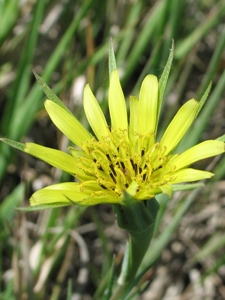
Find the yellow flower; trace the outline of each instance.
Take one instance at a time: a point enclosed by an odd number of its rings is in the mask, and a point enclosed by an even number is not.
[[[107,123],[104,115],[88,84],[84,90],[84,99],[83,103],[86,116],[95,136],[92,136],[64,106],[50,100],[46,100],[45,107],[54,124],[78,147],[69,147],[70,154],[31,143],[25,144],[22,150],[49,163],[53,166],[62,169],[75,177],[77,181],[57,184],[47,187],[34,193],[30,200],[30,205],[51,205],[55,206],[68,205],[75,203],[82,205],[93,205],[101,203],[121,203],[122,195],[125,190],[139,201],[149,199],[160,193],[171,194],[173,184],[185,182],[191,182],[212,177],[213,173],[189,168],[190,165],[199,160],[214,156],[224,152],[224,142],[216,140],[208,140],[197,145],[180,154],[173,154],[173,151],[190,127],[200,109],[200,103],[193,99],[187,101],[178,111],[164,133],[160,141],[156,141],[156,135],[160,109],[158,79],[152,75],[145,76],[140,89],[139,99],[133,96],[129,98],[130,113],[128,122],[126,103],[119,79],[118,70],[114,70],[111,75],[108,97],[108,101],[111,120],[111,129]]]

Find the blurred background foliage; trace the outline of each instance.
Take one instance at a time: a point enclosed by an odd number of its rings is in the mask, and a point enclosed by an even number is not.
[[[148,0],[114,0],[110,1],[88,0],[51,0],[0,0],[0,135],[19,141],[33,141],[43,145],[67,151],[68,140],[55,129],[43,108],[44,94],[36,82],[32,70],[39,74],[84,125],[88,126],[82,107],[82,93],[85,83],[89,83],[100,103],[104,113],[108,116],[107,99],[108,79],[107,54],[109,37],[112,37],[123,88],[126,96],[137,95],[142,80],[146,74],[152,73],[160,77],[167,60],[173,39],[175,44],[175,53],[171,73],[165,95],[159,136],[182,103],[193,97],[199,100],[212,80],[212,89],[204,109],[176,151],[181,151],[204,139],[215,139],[225,133],[225,71],[225,2],[221,0]],[[29,204],[28,199],[34,191],[54,182],[71,180],[68,175],[53,169],[42,162],[11,149],[0,143],[0,298],[9,300],[22,299],[109,299],[103,293],[106,285],[104,280],[113,262],[117,274],[123,254],[126,236],[118,229],[110,206],[102,205],[87,209],[80,207],[57,209],[25,214],[14,209]],[[199,168],[210,170],[216,174],[206,187],[194,191],[175,193],[171,201],[165,196],[157,197],[161,205],[154,239],[137,277],[137,284],[127,299],[225,299],[225,234],[225,180],[225,156],[197,163]],[[116,255],[112,263],[112,254]]]

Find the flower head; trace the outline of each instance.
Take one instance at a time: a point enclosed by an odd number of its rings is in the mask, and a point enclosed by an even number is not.
[[[30,200],[31,205],[50,205],[54,206],[69,205],[73,203],[84,205],[94,205],[100,203],[121,203],[124,190],[126,191],[138,200],[144,200],[149,199],[160,193],[171,194],[173,184],[195,181],[212,177],[212,173],[191,168],[189,166],[198,160],[224,153],[224,142],[216,140],[208,140],[193,147],[180,154],[174,154],[173,151],[185,134],[195,119],[200,109],[200,103],[193,99],[187,101],[178,111],[168,126],[160,140],[156,138],[160,107],[159,100],[159,87],[157,78],[153,75],[146,76],[142,83],[138,97],[131,96],[129,100],[130,113],[128,118],[125,99],[119,79],[118,70],[114,70],[110,77],[108,100],[111,122],[109,127],[97,100],[88,85],[84,88],[84,108],[86,116],[95,136],[88,132],[64,105],[51,100],[46,100],[45,107],[53,123],[77,146],[69,148],[69,154],[32,143],[26,143],[22,150],[47,162],[52,165],[69,173],[75,177],[76,181],[51,185],[34,193]]]

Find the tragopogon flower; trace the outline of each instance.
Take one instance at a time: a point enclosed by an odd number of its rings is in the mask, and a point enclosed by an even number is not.
[[[149,199],[160,193],[171,194],[173,184],[185,182],[191,182],[212,177],[213,173],[190,168],[189,166],[199,160],[217,155],[224,152],[224,143],[217,140],[208,140],[193,147],[180,154],[173,154],[173,151],[190,127],[200,109],[200,103],[193,99],[187,101],[178,111],[165,131],[161,139],[157,141],[156,137],[160,106],[158,81],[155,76],[149,75],[143,80],[138,98],[131,96],[129,100],[130,112],[128,121],[126,103],[119,79],[118,70],[114,70],[111,75],[108,96],[108,102],[111,120],[111,129],[109,126],[99,105],[88,84],[84,90],[84,98],[83,103],[86,116],[95,136],[88,132],[64,105],[47,99],[44,106],[53,122],[77,147],[69,147],[69,154],[32,143],[27,143],[22,146],[22,150],[48,163],[69,173],[75,177],[77,181],[56,184],[49,186],[34,193],[30,200],[30,205],[48,205],[53,206],[68,205],[75,203],[82,205],[94,205],[100,203],[121,203],[122,195],[125,190],[138,200]]]

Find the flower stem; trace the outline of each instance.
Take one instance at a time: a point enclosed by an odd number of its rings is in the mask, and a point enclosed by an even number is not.
[[[125,205],[117,206],[115,208],[116,216],[117,214],[118,225],[122,228],[127,230],[129,234],[129,239],[126,248],[122,265],[121,272],[117,282],[117,286],[110,300],[121,300],[125,299],[125,297],[133,287],[133,281],[139,267],[148,248],[154,232],[154,227],[157,214],[159,206],[157,201],[154,199],[148,200],[145,205],[142,201],[137,201],[137,200],[128,195],[125,195],[126,200],[124,201]]]

